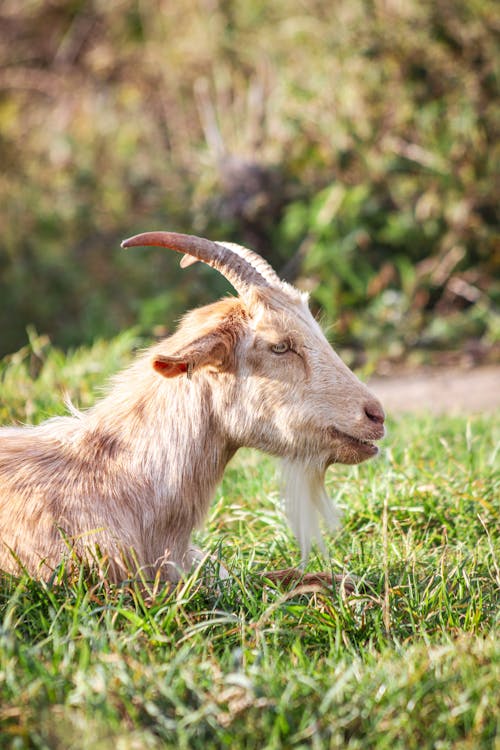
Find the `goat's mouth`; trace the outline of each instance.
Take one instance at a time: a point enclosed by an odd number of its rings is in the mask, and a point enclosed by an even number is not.
[[[367,439],[356,437],[340,430],[335,427],[330,427],[328,431],[330,436],[339,444],[340,450],[335,458],[336,462],[355,463],[361,462],[378,454],[379,449],[375,442],[376,438]]]

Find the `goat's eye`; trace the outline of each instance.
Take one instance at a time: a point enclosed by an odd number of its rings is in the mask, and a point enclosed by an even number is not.
[[[281,354],[285,353],[290,350],[290,343],[286,341],[284,341],[273,345],[272,346],[271,348],[274,353]]]

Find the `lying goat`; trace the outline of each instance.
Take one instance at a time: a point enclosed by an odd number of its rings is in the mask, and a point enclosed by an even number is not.
[[[356,464],[378,453],[374,442],[384,435],[384,414],[380,403],[333,352],[308,308],[306,295],[280,280],[271,267],[255,253],[240,246],[166,232],[145,233],[125,241],[122,246],[159,245],[185,254],[180,264],[184,267],[201,260],[221,272],[240,294],[187,313],[175,334],[149,349],[114,380],[108,395],[86,412],[52,419],[36,427],[8,427],[0,429],[0,568],[14,573],[23,568],[33,575],[47,578],[70,549],[76,559],[91,560],[97,548],[107,563],[108,577],[118,582],[141,570],[142,576],[175,582],[202,554],[190,545],[192,530],[202,522],[228,461],[241,446],[257,448],[284,459],[287,514],[305,557],[314,538],[319,537],[319,515],[332,524],[336,518],[324,491],[324,473],[332,462]]]

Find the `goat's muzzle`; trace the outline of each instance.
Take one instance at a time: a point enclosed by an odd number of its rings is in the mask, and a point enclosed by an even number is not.
[[[372,436],[365,438],[357,437],[349,434],[334,427],[329,427],[329,435],[335,440],[360,451],[361,452],[366,454],[366,458],[376,455],[378,452],[378,447],[376,446],[374,441],[380,439],[383,435]]]
[[[377,419],[372,418],[367,414],[368,418],[368,422],[364,424],[361,430],[358,425],[356,431],[357,435],[341,430],[333,425],[328,430],[328,434],[331,439],[334,446],[334,450],[332,458],[332,462],[354,464],[362,462],[377,455],[379,451],[378,446],[374,443],[384,437],[385,432],[383,412],[380,410],[377,414]]]

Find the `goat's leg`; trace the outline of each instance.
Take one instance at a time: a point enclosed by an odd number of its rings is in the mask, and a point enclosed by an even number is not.
[[[270,581],[285,588],[294,588],[298,586],[315,586],[330,589],[335,585],[349,593],[354,593],[356,590],[356,581],[352,576],[334,575],[328,572],[305,573],[298,568],[287,568],[264,572],[259,574],[262,578]]]

